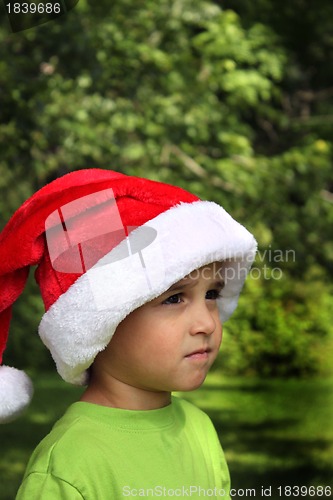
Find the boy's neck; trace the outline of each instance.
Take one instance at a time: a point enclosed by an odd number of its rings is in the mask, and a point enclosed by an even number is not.
[[[109,407],[131,410],[151,410],[165,407],[171,403],[171,392],[155,392],[127,385],[120,381],[115,379],[111,379],[103,383],[92,380],[86,390],[81,397],[80,401],[96,404]]]

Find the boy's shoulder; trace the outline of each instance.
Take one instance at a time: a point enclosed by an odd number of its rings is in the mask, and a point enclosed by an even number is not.
[[[43,468],[48,469],[51,464],[55,465],[59,456],[62,457],[62,461],[66,461],[67,457],[80,456],[84,452],[89,452],[89,449],[93,447],[95,436],[93,431],[94,427],[89,425],[80,415],[74,415],[70,406],[65,413],[54,425],[50,431],[37,446],[32,455],[30,462],[35,464],[37,469],[42,472]]]
[[[173,395],[172,398],[172,403],[176,409],[176,412],[178,408],[181,410],[194,417],[197,418],[205,420],[210,420],[207,414],[191,402],[183,397],[179,395]]]
[[[211,420],[209,416],[203,410],[199,408],[191,402],[187,400],[182,397],[177,396],[173,396],[172,401],[175,407],[175,408],[179,409],[180,413],[183,412],[186,417],[186,426],[193,426],[197,433],[200,429],[206,433],[209,432],[216,433],[215,429]]]

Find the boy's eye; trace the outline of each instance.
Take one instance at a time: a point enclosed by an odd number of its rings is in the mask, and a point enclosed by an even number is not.
[[[175,294],[169,297],[164,301],[163,300],[163,304],[178,304],[180,301],[180,295],[182,294]]]
[[[222,296],[220,290],[214,289],[206,292],[205,300],[215,300],[221,297]],[[179,304],[181,301],[181,293],[179,293],[171,296],[167,298],[167,299],[163,301],[163,304]]]
[[[215,300],[221,297],[222,297],[221,291],[216,289],[212,289],[214,290],[209,290],[206,294],[206,299],[213,300]]]

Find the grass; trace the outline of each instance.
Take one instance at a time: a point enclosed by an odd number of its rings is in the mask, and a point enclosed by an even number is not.
[[[263,380],[236,378],[223,378],[215,373],[211,373],[202,389],[182,395],[206,411],[212,418],[223,446],[229,466],[232,480],[232,487],[238,492],[233,498],[264,498],[260,488],[271,489],[270,498],[327,498],[332,496],[318,494],[310,495],[299,494],[289,495],[285,487],[296,485],[307,487],[323,485],[333,486],[333,379],[303,380]],[[82,390],[63,383],[57,375],[48,374],[35,380],[36,392],[33,403],[25,415],[15,422],[0,427],[1,452],[0,457],[0,500],[13,500],[21,480],[28,458],[34,448],[72,401],[78,398]],[[279,495],[279,485],[282,489]]]

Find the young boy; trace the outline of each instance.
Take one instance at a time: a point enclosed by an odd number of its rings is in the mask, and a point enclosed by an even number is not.
[[[5,348],[12,305],[23,289],[30,265],[37,265],[36,279],[40,287],[46,310],[39,327],[39,334],[55,360],[59,373],[66,381],[87,386],[79,402],[74,403],[34,451],[16,499],[73,499],[99,500],[138,496],[164,496],[230,498],[228,469],[216,433],[208,416],[186,401],[171,395],[172,391],[190,391],[201,385],[217,355],[222,337],[222,324],[234,310],[247,273],[255,256],[256,243],[252,235],[215,203],[206,202],[179,188],[110,171],[92,169],[73,172],[44,187],[26,202],[14,215],[0,235],[0,284],[2,292],[0,307],[0,337],[1,355]],[[17,415],[29,403],[31,388],[26,376],[17,370],[2,365],[0,369],[0,417],[4,423]]]

